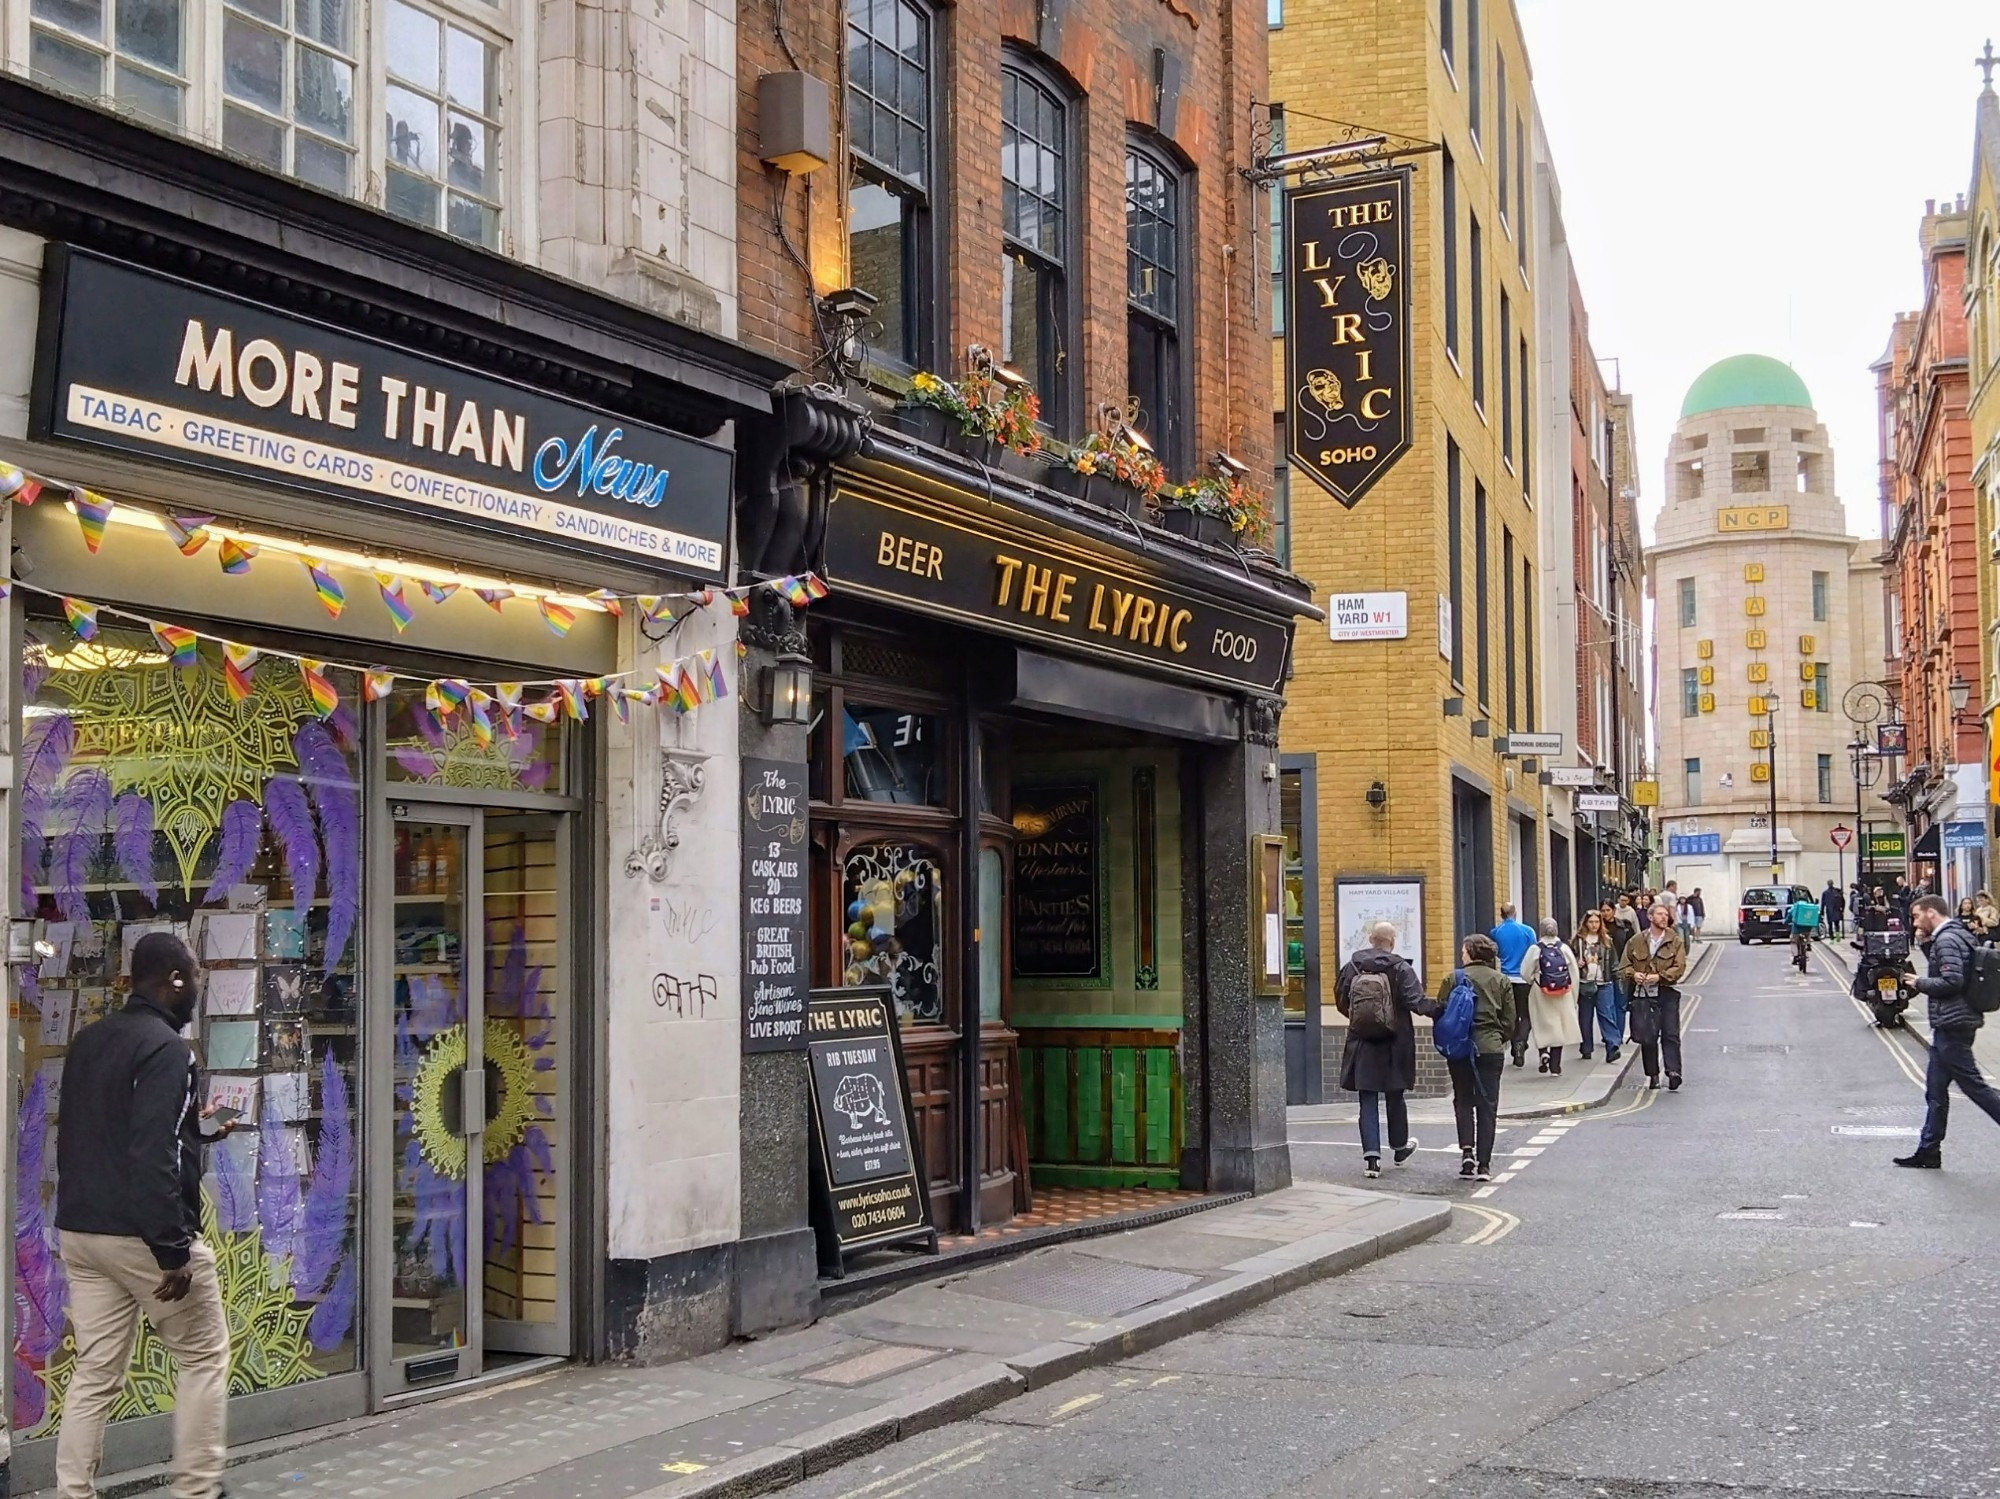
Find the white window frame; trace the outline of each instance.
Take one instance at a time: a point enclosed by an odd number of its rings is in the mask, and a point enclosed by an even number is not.
[[[493,117],[499,131],[497,162],[488,165],[499,174],[497,243],[489,248],[532,264],[538,259],[536,188],[538,182],[535,29],[521,18],[531,0],[407,0],[410,4],[483,37],[501,50],[495,78],[500,97]],[[355,180],[351,200],[386,213],[387,157],[385,106],[387,87],[387,0],[351,0],[355,8],[356,85]],[[224,7],[220,0],[183,0],[184,135],[213,149],[222,150]],[[0,51],[6,70],[20,77],[29,75],[33,0],[0,0],[5,18],[0,27]],[[166,129],[149,118],[119,109],[108,96],[94,102],[154,129]]]

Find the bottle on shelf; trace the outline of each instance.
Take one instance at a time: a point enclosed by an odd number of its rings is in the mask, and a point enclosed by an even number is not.
[[[433,888],[433,865],[435,842],[431,834],[427,830],[417,838],[410,882],[410,894],[430,894]]]
[[[407,828],[400,827],[396,830],[394,849],[394,892],[398,895],[411,894],[412,868],[413,853],[410,834]]]
[[[456,893],[458,886],[459,865],[458,841],[449,830],[437,834],[432,863],[432,893],[449,897]]]

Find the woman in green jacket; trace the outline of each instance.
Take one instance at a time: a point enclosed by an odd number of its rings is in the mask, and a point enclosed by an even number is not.
[[[1475,989],[1474,1061],[1449,1060],[1458,1138],[1462,1154],[1460,1177],[1490,1180],[1502,1071],[1517,1023],[1514,983],[1500,972],[1498,948],[1488,935],[1472,934],[1461,940],[1462,972]],[[1458,974],[1446,974],[1439,991],[1440,1011],[1449,998]]]

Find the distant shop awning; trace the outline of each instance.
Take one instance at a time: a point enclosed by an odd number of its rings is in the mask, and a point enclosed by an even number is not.
[[[1940,826],[1935,824],[1919,836],[1911,855],[1914,859],[1936,861],[1940,856]]]

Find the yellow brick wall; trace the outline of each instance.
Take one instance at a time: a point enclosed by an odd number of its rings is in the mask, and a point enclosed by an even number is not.
[[[1321,604],[1335,591],[1402,590],[1409,595],[1410,637],[1398,642],[1333,645],[1322,630],[1303,630],[1283,724],[1283,749],[1317,755],[1322,950],[1329,974],[1336,958],[1331,887],[1337,874],[1423,874],[1427,881],[1426,967],[1433,975],[1454,961],[1462,924],[1453,908],[1451,794],[1454,763],[1492,796],[1494,906],[1507,896],[1509,818],[1520,808],[1536,814],[1537,907],[1548,911],[1547,823],[1540,786],[1521,774],[1511,797],[1495,740],[1506,733],[1502,525],[1515,538],[1514,584],[1537,555],[1537,523],[1521,485],[1518,423],[1514,468],[1502,460],[1500,358],[1518,363],[1518,339],[1528,336],[1530,372],[1537,370],[1533,300],[1497,202],[1496,59],[1508,74],[1509,221],[1514,236],[1533,229],[1512,222],[1513,115],[1533,119],[1528,70],[1517,20],[1506,0],[1481,5],[1483,154],[1469,130],[1464,0],[1458,0],[1457,78],[1441,60],[1435,0],[1287,0],[1284,26],[1271,32],[1271,98],[1287,109],[1287,149],[1301,150],[1339,138],[1334,120],[1446,145],[1458,170],[1461,375],[1445,351],[1439,154],[1414,156],[1412,308],[1415,440],[1410,452],[1349,512],[1302,474],[1290,483],[1293,567],[1314,583]],[[1437,598],[1448,591],[1446,435],[1462,449],[1465,716],[1444,718],[1442,700],[1461,693],[1438,649]],[[1489,692],[1484,714],[1476,697],[1473,516],[1476,480],[1487,487],[1489,519]],[[1485,241],[1486,415],[1475,408],[1470,388],[1470,214],[1477,214]],[[1526,728],[1526,641],[1536,610],[1516,597],[1516,661],[1521,728]],[[1512,349],[1499,346],[1499,293],[1513,303]],[[1367,805],[1366,790],[1377,779],[1389,790],[1383,811]],[[1274,406],[1282,407],[1282,348],[1274,348]],[[1474,738],[1470,723],[1488,717],[1493,737]]]

